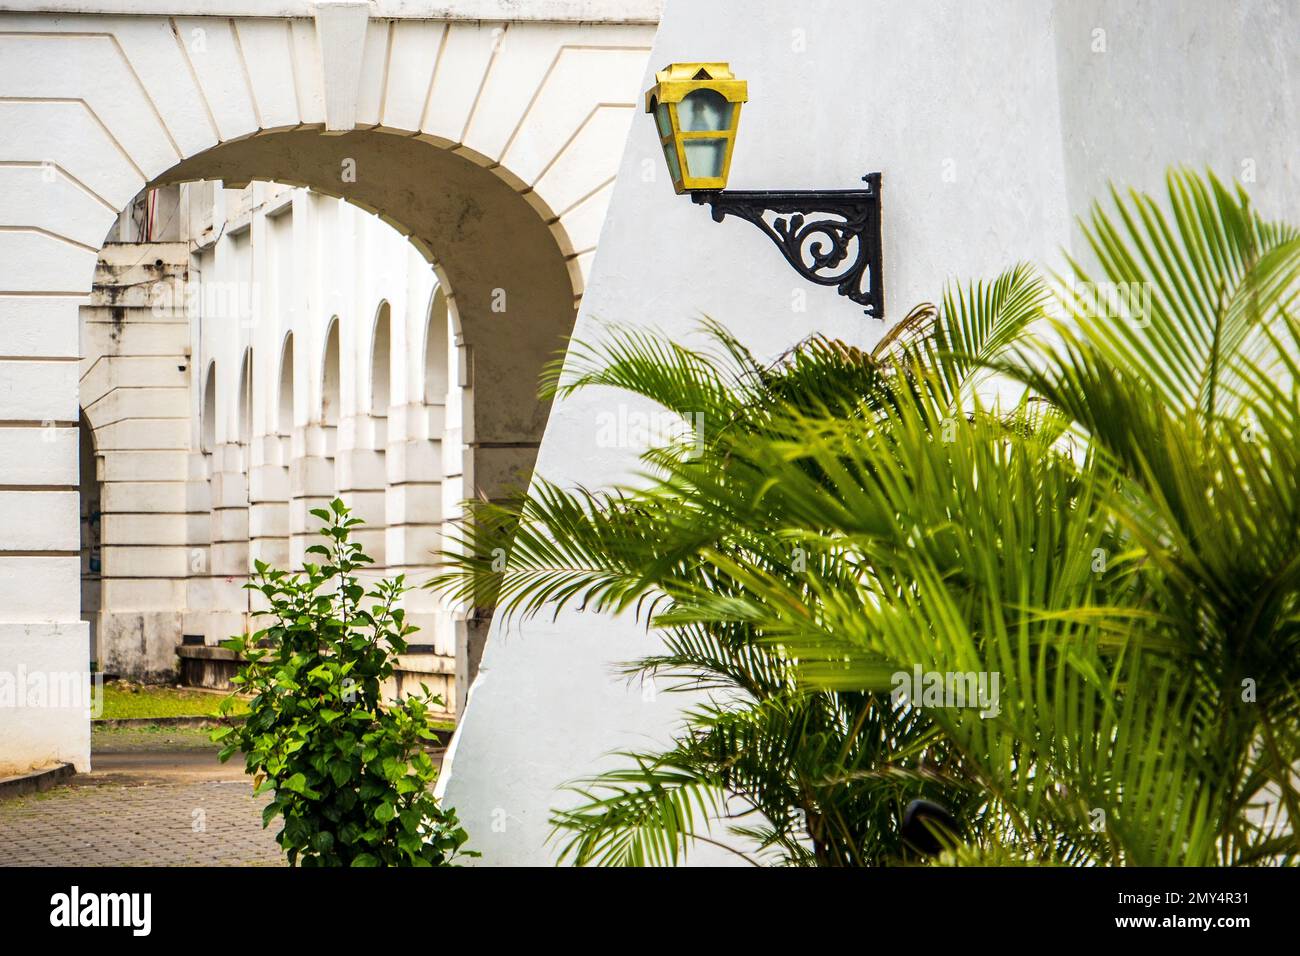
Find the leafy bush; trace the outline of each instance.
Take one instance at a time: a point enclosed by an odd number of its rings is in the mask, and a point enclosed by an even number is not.
[[[213,740],[224,743],[223,762],[241,749],[258,794],[272,789],[274,798],[263,813],[264,827],[278,815],[285,821],[276,838],[293,866],[430,866],[451,864],[467,838],[453,811],[439,806],[429,789],[438,772],[424,745],[436,737],[429,725],[429,707],[442,701],[428,692],[388,704],[381,699],[382,684],[394,674],[394,655],[404,652],[411,632],[398,601],[405,588],[403,577],[382,581],[366,592],[354,572],[372,562],[348,536],[361,521],[337,498],[328,507],[310,512],[326,523],[321,532],[327,542],[306,550],[323,558],[324,564],[307,564],[303,573],[291,573],[257,562],[255,579],[245,586],[264,595],[270,606],[254,613],[272,618],[267,628],[222,643],[247,659],[234,681],[239,692],[254,695],[246,721],[214,731]],[[222,708],[234,709],[233,697]]]

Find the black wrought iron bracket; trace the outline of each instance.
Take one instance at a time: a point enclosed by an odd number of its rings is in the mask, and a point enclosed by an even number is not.
[[[812,283],[836,287],[838,293],[863,306],[867,316],[884,319],[881,226],[881,173],[872,173],[862,177],[868,188],[859,190],[755,191],[728,190],[696,191],[691,194],[694,203],[710,206],[713,220],[719,222],[730,214],[757,225],[774,243],[797,272]]]

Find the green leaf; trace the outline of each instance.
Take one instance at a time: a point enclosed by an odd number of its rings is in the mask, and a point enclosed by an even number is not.
[[[262,813],[262,822],[263,828],[266,828],[275,817],[280,813],[282,808],[277,801],[272,801],[265,806]]]

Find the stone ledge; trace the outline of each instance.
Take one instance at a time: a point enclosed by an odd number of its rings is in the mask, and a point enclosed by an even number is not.
[[[397,670],[415,673],[423,673],[452,675],[455,671],[455,659],[449,656],[434,654],[398,654],[395,666]]]
[[[177,656],[181,658],[209,660],[234,661],[241,660],[240,656],[230,649],[217,646],[195,645],[179,645],[175,648]]]
[[[74,776],[76,771],[71,763],[60,763],[23,774],[0,778],[0,800],[46,791]]]
[[[398,670],[409,671],[419,673],[450,674],[454,673],[454,658],[444,655],[429,653],[399,654],[395,665]],[[217,646],[199,645],[177,645],[176,650],[177,656],[183,659],[236,662],[243,659],[231,650]]]
[[[223,725],[223,718],[216,716],[181,716],[122,718],[96,718],[91,721],[92,729],[125,729],[138,727],[213,728]],[[238,720],[244,715],[235,715]],[[200,691],[206,688],[195,688]]]

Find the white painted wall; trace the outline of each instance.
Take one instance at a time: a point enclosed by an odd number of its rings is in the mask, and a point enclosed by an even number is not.
[[[1300,214],[1300,4],[1284,0],[1225,3],[1218,0],[1091,0],[1085,3],[1054,0],[1068,201],[1072,212],[1081,213],[1114,182],[1152,192],[1163,192],[1166,166],[1212,167],[1220,177],[1240,179],[1265,214],[1297,221]]]
[[[1182,4],[1020,0],[810,0],[795,4],[772,0],[668,0],[642,88],[654,70],[674,61],[725,61],[750,84],[729,184],[736,188],[852,188],[867,171],[882,171],[887,322],[866,321],[850,301],[801,281],[757,228],[731,218],[719,224],[670,187],[649,116],[632,126],[575,334],[591,339],[601,319],[657,327],[683,339],[690,335],[702,313],[723,321],[760,355],[774,356],[809,333],[820,332],[869,347],[916,302],[936,299],[947,279],[989,276],[1021,259],[1051,264],[1072,237],[1071,212],[1111,176],[1153,186],[1167,163],[1227,164],[1233,176],[1243,155],[1256,158],[1263,195],[1297,218],[1295,97],[1300,7],[1261,1],[1228,5],[1205,0]],[[662,741],[677,721],[676,699],[645,694],[611,676],[612,664],[653,652],[655,642],[632,622],[572,613],[510,629],[495,621],[444,788],[486,864],[541,864],[554,860],[555,848],[544,845],[560,784],[593,772],[608,751]],[[629,474],[637,449],[596,448],[597,418],[626,398],[585,391],[555,406],[538,459],[538,473],[554,481],[595,486]],[[1101,24],[1110,31],[1108,52],[1090,53],[1091,30]],[[806,292],[807,311],[792,308]]]

